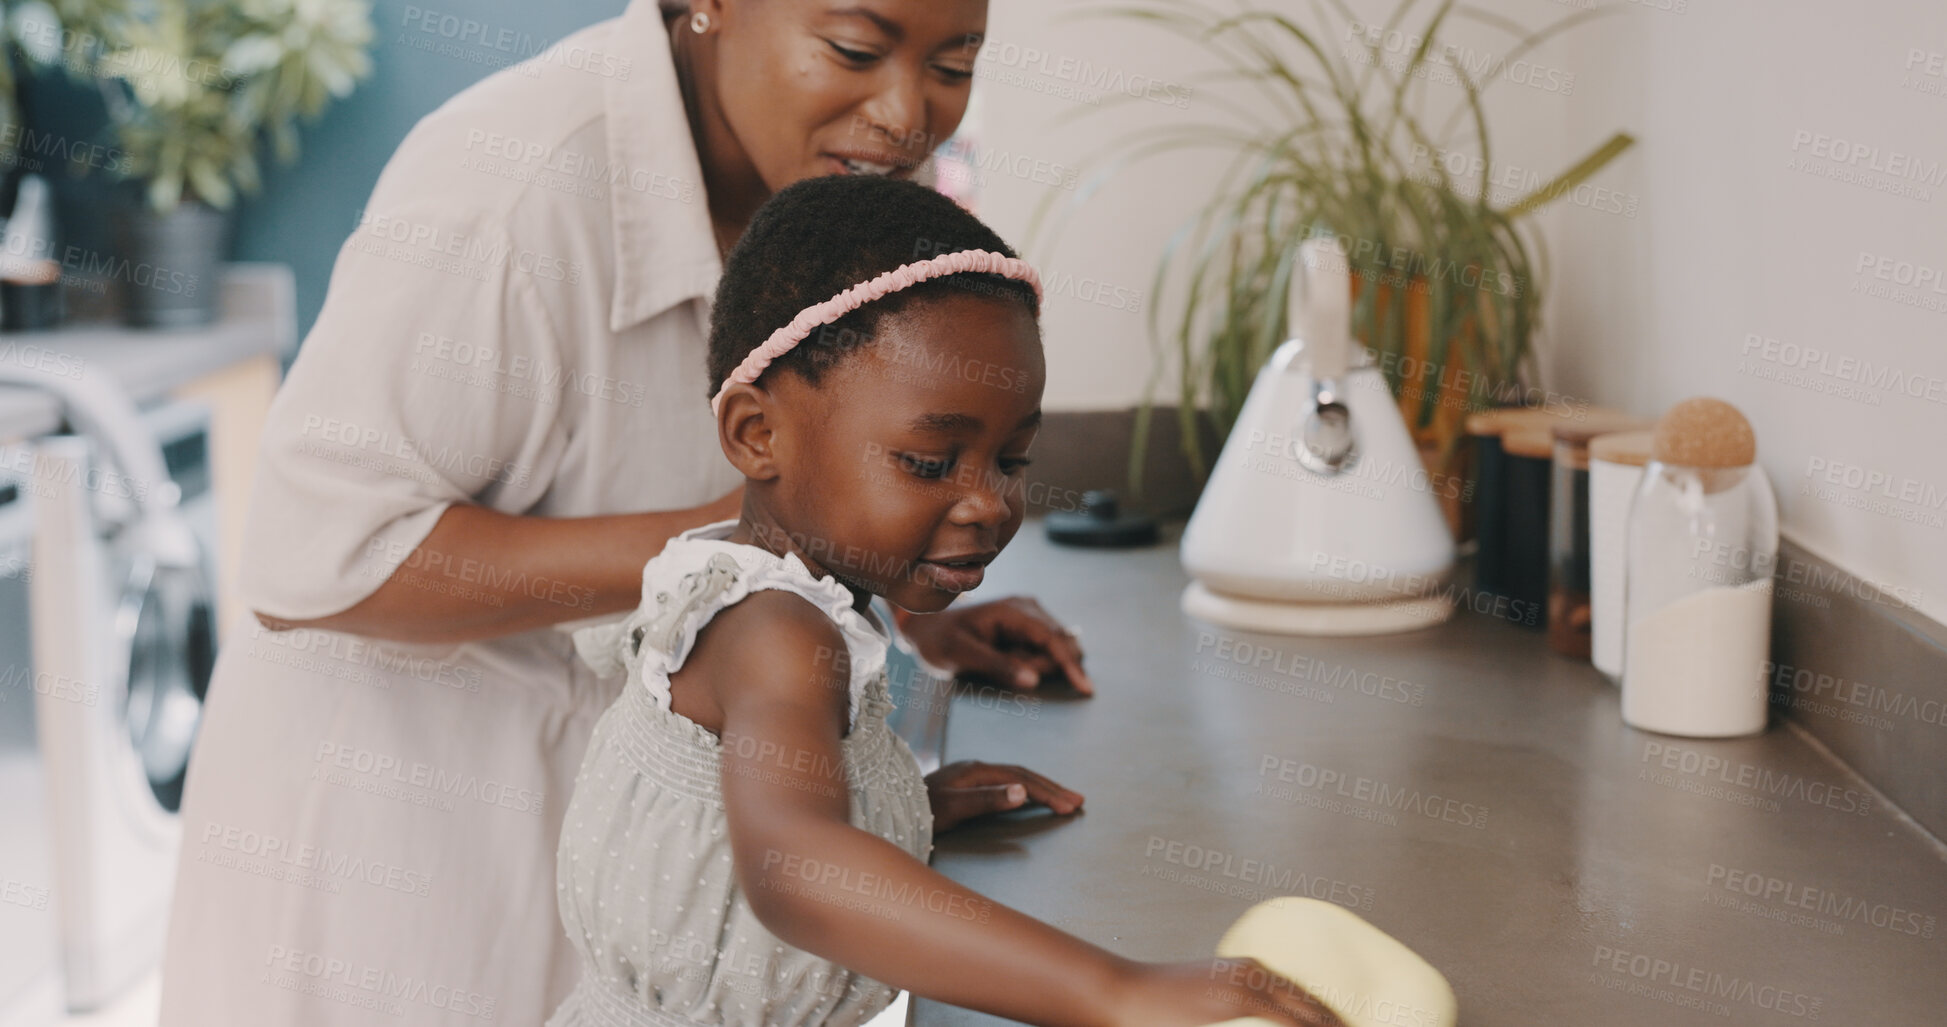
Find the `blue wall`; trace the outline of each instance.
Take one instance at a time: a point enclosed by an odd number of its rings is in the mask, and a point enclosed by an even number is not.
[[[300,334],[308,331],[322,302],[333,260],[391,153],[417,120],[468,85],[582,27],[620,14],[628,0],[377,0],[373,5],[373,72],[350,97],[327,108],[320,120],[304,128],[299,161],[290,167],[268,167],[263,191],[239,206],[233,255],[236,259],[278,261],[295,269]],[[34,88],[31,118],[73,138],[102,138],[103,114],[96,95],[45,77]],[[58,181],[62,218],[70,240],[99,246],[105,239],[101,182]]]

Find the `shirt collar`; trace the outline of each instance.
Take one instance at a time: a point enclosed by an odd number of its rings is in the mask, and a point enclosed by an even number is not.
[[[610,189],[615,273],[609,328],[618,333],[693,297],[710,298],[723,268],[709,214],[701,167],[681,94],[667,32],[657,0],[633,0],[617,24],[614,37],[621,74],[606,79],[605,96],[607,142],[612,169]]]

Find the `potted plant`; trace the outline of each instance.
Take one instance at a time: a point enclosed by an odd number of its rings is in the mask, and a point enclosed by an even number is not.
[[[1134,0],[1084,13],[1134,19],[1169,30],[1220,59],[1222,85],[1241,83],[1264,93],[1279,119],[1269,121],[1218,91],[1199,89],[1197,97],[1238,116],[1238,126],[1214,125],[1209,118],[1144,130],[1099,155],[1095,184],[1135,161],[1172,150],[1216,148],[1233,156],[1214,194],[1173,239],[1158,268],[1152,296],[1180,275],[1187,293],[1180,320],[1166,332],[1151,308],[1151,337],[1171,339],[1180,371],[1176,389],[1185,455],[1200,476],[1206,471],[1197,418],[1205,404],[1220,437],[1227,434],[1262,364],[1287,336],[1286,305],[1300,243],[1320,235],[1339,238],[1353,274],[1355,334],[1377,360],[1431,471],[1453,473],[1465,413],[1522,390],[1538,316],[1544,258],[1524,216],[1581,184],[1634,141],[1619,132],[1560,175],[1513,202],[1491,195],[1487,173],[1474,185],[1456,180],[1446,159],[1458,126],[1484,169],[1494,169],[1481,93],[1541,41],[1598,13],[1581,11],[1530,34],[1498,16],[1440,1],[1417,31],[1401,28],[1414,0],[1401,1],[1375,33],[1340,2],[1313,6],[1342,24],[1337,32],[1317,33],[1285,15],[1242,0],[1227,14],[1188,0]],[[1442,45],[1440,31],[1453,16],[1478,19],[1515,37],[1508,50],[1485,58]],[[1130,475],[1137,486],[1155,393],[1167,364],[1160,358],[1137,416]],[[1426,85],[1435,79],[1455,88],[1455,109],[1440,125],[1428,118]]]
[[[137,185],[117,215],[117,276],[122,282],[125,320],[137,326],[198,324],[214,317],[215,272],[227,244],[230,216],[239,195],[255,192],[260,186],[259,149],[268,143],[277,160],[288,163],[298,156],[297,120],[315,118],[331,99],[345,97],[372,68],[368,50],[373,32],[367,0],[154,0],[140,16],[113,20],[97,72],[117,143],[126,156],[121,173]]]
[[[19,165],[20,144],[29,130],[25,125],[23,96],[33,75],[44,68],[59,64],[78,76],[84,75],[96,51],[102,23],[124,13],[124,0],[0,0],[0,164],[10,169]]]
[[[86,81],[89,64],[99,51],[100,26],[123,11],[126,0],[0,0],[0,222],[6,226],[0,233],[0,331],[42,330],[56,326],[65,315],[60,233],[50,180],[58,164],[77,174],[114,159],[110,152],[31,123],[32,92],[43,72],[58,65],[76,79]]]

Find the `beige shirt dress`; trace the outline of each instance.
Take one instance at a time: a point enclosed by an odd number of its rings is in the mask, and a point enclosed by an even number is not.
[[[511,514],[563,517],[685,508],[716,498],[741,481],[716,444],[704,355],[709,300],[721,267],[665,30],[654,0],[636,0],[622,17],[593,26],[463,92],[421,121],[398,148],[338,256],[322,311],[275,402],[263,437],[239,570],[247,606],[279,618],[308,619],[348,609],[388,579],[451,503],[475,503]],[[577,661],[571,630],[608,620],[590,615],[510,637],[451,645],[401,644],[312,629],[275,633],[241,620],[219,654],[183,803],[184,838],[163,970],[162,1027],[540,1024],[576,984],[576,959],[557,917],[555,855],[563,813],[593,725],[623,684]],[[489,561],[417,566],[427,589],[464,596],[507,583],[576,612],[588,606],[577,585],[521,578]]]

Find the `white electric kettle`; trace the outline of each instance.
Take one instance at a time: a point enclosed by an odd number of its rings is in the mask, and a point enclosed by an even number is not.
[[[1352,341],[1350,280],[1346,258],[1328,238],[1303,243],[1292,279],[1289,323],[1300,333],[1280,346],[1258,375],[1186,529],[1180,555],[1194,581],[1183,594],[1183,610],[1198,619],[1241,629],[1282,634],[1360,635],[1402,631],[1438,623],[1450,616],[1454,605],[1445,590],[1454,543],[1422,462],[1381,373]]]

